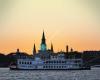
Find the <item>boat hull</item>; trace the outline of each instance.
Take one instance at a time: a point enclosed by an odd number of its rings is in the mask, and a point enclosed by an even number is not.
[[[10,68],[10,70],[91,70],[91,68],[90,67],[86,68],[88,67],[84,68],[74,69],[26,69],[14,68]]]

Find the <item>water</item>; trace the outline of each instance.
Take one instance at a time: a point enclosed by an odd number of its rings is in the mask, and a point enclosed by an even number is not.
[[[81,70],[73,71],[12,71],[7,68],[0,68],[0,80],[100,80],[100,68],[95,68],[91,70],[83,70],[79,71]]]

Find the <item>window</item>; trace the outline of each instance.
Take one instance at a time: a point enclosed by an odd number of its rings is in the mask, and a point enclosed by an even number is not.
[[[24,62],[21,63],[24,64]]]
[[[47,68],[47,66],[44,67]]]
[[[45,66],[42,67],[45,68]]]
[[[61,63],[61,61],[58,62]]]
[[[21,64],[21,62],[18,63]]]
[[[50,67],[53,68],[53,66]]]
[[[27,61],[26,64],[29,64]]]
[[[64,63],[64,61],[61,62]]]
[[[58,67],[61,68],[61,66]]]
[[[51,60],[51,65],[53,63]]]
[[[29,63],[32,64],[32,62]]]
[[[48,61],[45,62],[48,63]]]
[[[53,62],[56,63],[56,61]]]

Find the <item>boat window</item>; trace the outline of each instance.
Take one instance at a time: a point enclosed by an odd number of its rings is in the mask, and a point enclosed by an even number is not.
[[[48,63],[48,61],[45,62]]]
[[[53,62],[56,63],[56,61]]]
[[[21,62],[18,63],[21,64]]]
[[[29,62],[26,63],[29,64]]]
[[[23,64],[26,64],[26,62],[23,62]]]
[[[61,68],[61,66],[58,67]]]
[[[24,62],[21,63],[24,64]]]
[[[32,64],[32,62],[29,63]]]
[[[45,68],[45,66],[42,67]]]
[[[64,63],[64,61],[61,62]]]
[[[58,62],[61,63],[61,61]]]
[[[53,61],[50,62],[53,63]]]
[[[46,68],[48,67],[46,66],[45,66]]]

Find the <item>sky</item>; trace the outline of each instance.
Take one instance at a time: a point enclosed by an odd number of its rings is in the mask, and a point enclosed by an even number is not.
[[[70,49],[72,47],[75,51],[94,50],[100,50],[100,0],[0,0],[0,52],[7,54],[11,52],[15,52],[18,47],[22,52],[27,52],[28,54],[32,54],[32,51],[34,43],[36,44],[37,52],[40,48],[40,46],[42,34],[43,30],[44,30],[46,37],[46,41],[48,49],[49,49],[52,41],[54,48],[54,49],[56,52],[61,50],[65,51],[66,44],[67,46],[68,44]]]

